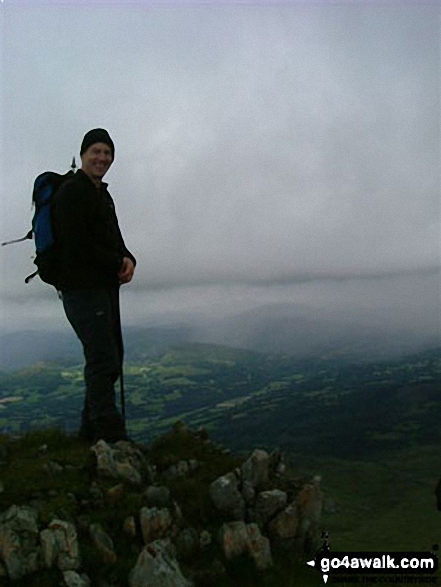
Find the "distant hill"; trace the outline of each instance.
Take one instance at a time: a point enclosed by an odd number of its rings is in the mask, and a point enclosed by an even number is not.
[[[223,345],[266,353],[284,353],[297,358],[320,357],[342,357],[354,361],[367,361],[401,356],[440,345],[440,338],[435,319],[430,325],[404,319],[397,310],[386,308],[370,312],[358,313],[352,310],[330,311],[325,309],[313,310],[307,306],[294,304],[269,304],[218,319],[213,319],[196,315],[171,324],[157,322],[154,327],[124,326],[126,360],[137,361],[153,356],[175,345],[190,342],[194,342]],[[67,328],[61,332],[47,331],[26,331],[0,334],[0,369],[15,369],[25,367],[39,361],[53,361],[72,365],[82,361],[81,348],[73,333]]]
[[[20,369],[41,362],[54,363],[66,365],[74,365],[83,361],[81,345],[73,332],[69,330],[60,331],[30,330],[17,332],[0,335],[0,369]],[[151,328],[141,328],[131,327],[124,329],[125,335],[125,350],[126,358],[139,361],[163,351],[173,345],[188,341],[190,336],[187,327],[175,327]]]

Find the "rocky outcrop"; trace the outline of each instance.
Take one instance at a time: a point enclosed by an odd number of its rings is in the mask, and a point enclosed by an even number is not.
[[[294,495],[292,490],[286,491],[284,475],[286,471],[280,452],[270,455],[262,450],[255,450],[239,469],[218,478],[210,485],[210,495],[217,510],[228,521],[221,529],[220,538],[225,557],[229,560],[246,552],[252,557],[258,570],[267,569],[272,563],[271,548],[291,549],[293,554],[309,554],[318,542],[319,526],[323,498],[318,477],[309,483],[304,483]],[[250,539],[250,531],[255,539]]]
[[[322,499],[319,478],[298,483],[289,477],[280,452],[268,453],[260,449],[254,450],[246,460],[230,457],[225,452],[205,439],[196,448],[197,458],[173,459],[167,451],[159,467],[150,458],[150,452],[128,442],[109,444],[101,440],[91,447],[83,448],[88,459],[84,466],[57,461],[49,446],[37,451],[36,469],[48,482],[46,491],[31,492],[30,505],[12,505],[0,515],[0,575],[12,582],[28,577],[29,585],[34,574],[54,574],[54,584],[70,587],[114,586],[123,584],[115,579],[114,568],[124,568],[124,583],[132,587],[185,587],[217,584],[237,565],[233,564],[238,557],[248,557],[256,574],[265,573],[275,564],[277,550],[282,549],[293,555],[306,553],[314,546],[319,527]],[[73,488],[66,482],[66,493],[62,494],[63,477],[78,474],[85,476],[83,488]],[[220,462],[228,462],[232,469],[223,466],[217,479],[206,466],[213,453]],[[180,428],[175,434],[184,434],[187,445],[195,440],[190,431]],[[45,500],[52,500],[49,508]]]

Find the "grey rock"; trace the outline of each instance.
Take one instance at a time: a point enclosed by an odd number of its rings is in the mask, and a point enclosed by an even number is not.
[[[296,503],[299,514],[300,522],[296,540],[296,545],[297,549],[302,551],[306,554],[312,553],[318,543],[319,533],[319,525],[323,504],[323,495],[320,488],[320,477],[315,477],[312,482],[304,485],[299,493],[296,497]]]
[[[143,468],[144,460],[142,453],[128,442],[122,441],[117,442],[113,447],[109,446],[104,440],[100,440],[90,448],[95,455],[97,460],[97,469],[98,473],[104,476],[123,480],[135,485],[140,485],[142,481],[141,469]]]
[[[256,520],[260,527],[260,528],[264,528],[269,521],[280,511],[287,505],[287,493],[277,489],[274,490],[264,491],[258,494],[256,501],[255,508]]]
[[[245,516],[245,501],[238,488],[238,482],[234,473],[230,473],[220,477],[213,482],[210,487],[210,495],[214,505],[219,512],[224,515],[227,519],[235,521],[240,520],[244,520]]]
[[[300,518],[297,504],[293,503],[289,505],[272,520],[270,522],[268,526],[268,530],[270,538],[280,544],[285,541],[289,541],[295,538],[299,527]]]
[[[270,455],[270,464],[271,474],[277,479],[281,479],[286,476],[287,468],[283,460],[283,455],[281,450],[275,450]]]
[[[55,564],[58,556],[59,551],[56,539],[54,532],[48,529],[46,529],[41,531],[40,536],[40,540],[42,548],[43,559],[45,564],[48,568],[52,568]]]
[[[11,580],[16,580],[26,575],[36,571],[40,565],[40,550],[38,541],[39,535],[37,523],[37,519],[38,515],[36,510],[28,506],[20,506],[12,505],[8,510],[0,515],[0,559],[4,564]]]
[[[89,528],[89,532],[93,543],[100,554],[103,562],[107,564],[112,564],[116,562],[117,558],[116,554],[114,550],[114,546],[113,542],[111,538],[104,530],[99,524],[91,524]]]
[[[273,564],[270,542],[268,538],[262,535],[257,524],[248,524],[247,527],[248,538],[247,547],[249,553],[258,571],[263,571],[269,569]]]
[[[271,567],[273,563],[272,558],[270,542],[268,538],[262,535],[257,524],[246,524],[243,522],[240,521],[223,524],[219,536],[224,555],[227,560],[231,560],[245,553],[249,554],[258,570],[262,571]]]
[[[283,455],[281,450],[279,449],[275,449],[270,453],[269,458],[269,463],[270,475],[278,476],[277,473],[278,469],[281,464],[283,464]]]
[[[267,452],[259,449],[255,449],[249,458],[243,464],[241,468],[243,482],[248,481],[255,489],[259,489],[265,486],[269,478],[269,468],[270,460]]]
[[[226,559],[229,560],[241,555],[247,551],[248,545],[248,535],[246,523],[242,521],[232,521],[234,522],[224,523],[221,528],[219,534],[219,539]]]
[[[55,563],[61,571],[76,570],[81,567],[81,562],[77,535],[75,526],[72,523],[61,520],[55,519],[49,525],[47,529],[43,530],[40,534],[40,539],[43,551],[43,555],[46,566],[51,568]]]
[[[286,465],[282,462],[278,464],[275,471],[275,476],[280,478],[284,476],[287,470],[287,469]]]
[[[168,542],[160,540],[157,540],[145,546],[139,556],[136,564],[130,573],[129,578],[129,587],[190,587],[193,585],[183,575],[178,563],[171,550]]]
[[[145,544],[167,537],[172,525],[172,518],[168,508],[160,508],[152,507],[154,508],[142,507],[140,513],[140,520],[142,532]]]
[[[256,496],[256,492],[252,484],[248,481],[244,481],[242,485],[242,489],[241,493],[243,497],[246,504],[251,506],[254,502]]]
[[[91,583],[87,575],[83,574],[81,576],[75,571],[70,570],[63,572],[63,577],[66,587],[90,587]]]

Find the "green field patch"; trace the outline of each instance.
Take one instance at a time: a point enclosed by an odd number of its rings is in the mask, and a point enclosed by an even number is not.
[[[66,380],[74,382],[82,382],[83,380],[83,372],[81,371],[74,371],[71,370],[67,371],[61,371],[61,377]]]
[[[184,396],[183,395],[179,390],[175,390],[171,393],[166,394],[163,396],[164,400],[165,401],[171,401],[179,399]]]
[[[158,419],[163,415],[164,411],[164,410],[162,405],[152,405],[154,406],[149,406],[145,411],[146,418],[147,417],[154,417]]]
[[[175,378],[166,379],[162,380],[161,385],[166,387],[177,386],[193,386],[197,385],[197,384],[186,377],[173,377]]]
[[[288,382],[284,381],[273,381],[269,383],[268,387],[268,391],[271,392],[283,391],[287,389],[289,389],[290,385]]]
[[[127,375],[141,375],[147,371],[147,368],[138,366],[138,365],[129,364],[125,364],[124,369],[124,374]]]
[[[0,399],[0,405],[2,404],[15,403],[20,402],[25,398],[22,396],[10,396]]]
[[[26,402],[32,404],[36,404],[40,403],[42,399],[42,395],[39,393],[35,391],[34,391],[26,398]]]
[[[157,366],[155,370],[160,377],[167,376],[165,377],[186,376],[205,375],[211,373],[208,370],[195,367],[191,365],[185,365],[181,364],[173,365],[161,365],[163,364]]]
[[[325,388],[326,389],[320,389],[316,390],[306,391],[303,393],[303,397],[314,398],[322,397],[327,395],[329,391]]]
[[[143,394],[142,390],[138,389],[137,390],[131,391],[128,397],[129,402],[133,405],[137,406],[146,403],[146,399]]]
[[[247,414],[245,413],[237,413],[239,414],[234,414],[231,416],[231,420],[234,420],[243,419],[247,417]]]
[[[300,382],[300,381],[305,380],[305,375],[301,374],[294,374],[287,377],[286,378],[287,381]]]
[[[242,396],[223,401],[217,404],[216,405],[217,408],[223,408],[228,409],[236,407],[243,404],[251,398],[251,397],[252,396],[248,395],[246,396]]]
[[[130,434],[138,434],[143,432],[147,429],[148,429],[151,424],[147,418],[144,419],[131,419],[129,423],[128,424],[128,429]]]
[[[228,368],[232,368],[236,366],[237,362],[233,360],[223,359],[216,359],[212,358],[209,362],[214,365],[222,365]]]

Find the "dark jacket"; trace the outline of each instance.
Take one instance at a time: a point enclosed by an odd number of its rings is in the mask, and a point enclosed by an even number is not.
[[[124,257],[129,257],[136,265],[136,260],[126,247],[119,228],[113,201],[104,182],[98,189],[82,170],[78,170],[72,178],[66,181],[56,193],[53,200],[52,215],[55,237],[59,249],[60,269],[58,286],[59,290],[85,289],[118,285],[118,273],[121,268]]]

